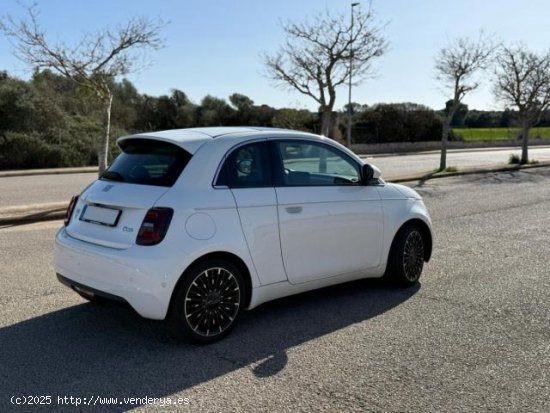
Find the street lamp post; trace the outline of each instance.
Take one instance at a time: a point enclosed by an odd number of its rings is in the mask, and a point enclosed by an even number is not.
[[[348,114],[347,137],[347,143],[348,149],[351,145],[351,138],[352,116],[351,98],[352,90],[352,81],[353,59],[353,33],[354,11],[354,7],[360,4],[357,2],[353,2],[355,3],[351,3],[351,14],[350,37],[350,60],[349,64],[350,66],[349,73],[348,96]]]

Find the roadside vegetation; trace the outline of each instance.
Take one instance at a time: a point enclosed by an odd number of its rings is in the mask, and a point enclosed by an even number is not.
[[[457,128],[453,129],[454,134],[459,140],[468,141],[480,141],[503,140],[516,140],[521,137],[521,129],[516,127],[506,128],[502,127],[500,128]],[[530,130],[530,138],[541,139],[550,139],[550,127],[535,127]]]
[[[448,166],[444,168],[446,169],[441,170],[440,168],[434,168],[432,169],[432,173],[437,173],[446,172],[451,173],[458,172],[458,167],[454,166]]]
[[[0,72],[0,170],[97,165],[97,141],[104,132],[104,114],[102,104],[72,80],[47,70],[34,73],[28,81],[15,78],[4,72]],[[110,84],[114,96],[111,120],[110,160],[117,154],[116,138],[129,133],[169,129],[208,126],[264,126],[294,129],[319,133],[321,128],[321,114],[303,109],[277,108],[256,103],[245,95],[233,93],[228,100],[208,95],[199,102],[192,102],[183,91],[174,88],[169,95],[153,96],[140,93],[130,81],[124,79]],[[443,110],[435,111],[428,107],[413,103],[378,104],[370,106],[352,103],[354,143],[373,143],[437,141],[441,139]],[[454,127],[449,136],[449,140],[465,140],[518,139],[519,128],[499,126],[506,122],[513,123],[512,111],[494,112],[471,111],[463,104],[453,119]],[[540,122],[549,126],[532,128],[530,137],[550,138],[550,117],[546,116]],[[341,140],[345,136],[347,105],[335,115],[340,119],[334,138]],[[463,127],[471,124],[478,126],[474,128]]]
[[[35,72],[30,80],[26,81],[9,76],[6,72],[0,72],[0,169],[18,169],[98,165],[97,145],[104,132],[104,109],[102,104],[84,88],[66,77],[45,70],[40,72]],[[131,133],[156,130],[208,126],[260,125],[307,130],[315,130],[316,115],[306,110],[290,109],[277,109],[264,105],[256,105],[246,96],[236,93],[229,97],[229,101],[206,95],[198,104],[190,101],[184,92],[174,89],[169,95],[153,96],[139,93],[132,83],[124,79],[119,82],[112,81],[109,86],[113,93],[113,101],[111,117],[111,134],[114,138],[109,143],[109,159],[117,154],[116,138]]]
[[[518,165],[522,164],[520,155],[515,154],[511,154],[508,162],[511,165]],[[535,165],[539,163],[539,161],[535,159],[530,159],[526,162],[524,163],[531,165]]]

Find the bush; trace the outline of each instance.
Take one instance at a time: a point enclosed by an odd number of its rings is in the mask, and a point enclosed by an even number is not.
[[[292,129],[298,130],[307,131],[311,130],[312,124],[315,120],[315,116],[307,110],[303,110],[283,108],[283,109],[276,110],[272,120],[273,127],[279,128]]]
[[[44,168],[63,166],[69,166],[71,163],[64,150],[60,147],[47,143],[43,137],[36,134],[26,134],[14,132],[6,132],[0,139],[0,169],[21,169]]]
[[[440,117],[433,110],[419,105],[409,104],[380,104],[372,109],[368,109],[360,114],[353,128],[352,133],[354,143],[371,143],[404,142],[437,141],[441,139],[442,131],[442,122]],[[451,140],[457,139],[453,134],[450,137]]]
[[[520,164],[520,157],[516,154],[511,154],[509,158],[509,164]]]

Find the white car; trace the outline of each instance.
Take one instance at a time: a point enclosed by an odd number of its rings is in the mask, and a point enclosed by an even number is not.
[[[397,284],[407,286],[417,282],[432,250],[431,220],[421,197],[409,187],[384,182],[377,167],[366,164],[350,150],[330,139],[307,133],[266,128],[223,127],[174,130],[125,136],[117,140],[122,152],[101,177],[72,199],[67,211],[65,225],[56,235],[55,268],[60,281],[90,300],[101,297],[127,301],[142,317],[168,320],[175,332],[195,341],[206,343],[220,339],[232,329],[243,309],[251,309],[269,300],[356,279],[386,276]]]

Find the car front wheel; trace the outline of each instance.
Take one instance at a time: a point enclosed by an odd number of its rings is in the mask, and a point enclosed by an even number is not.
[[[192,341],[205,344],[219,340],[227,335],[233,328],[240,314],[244,301],[244,284],[241,272],[232,263],[222,260],[209,260],[193,267],[184,274],[184,278],[176,290],[170,316],[171,329],[179,338],[186,338]]]
[[[409,224],[400,229],[395,238],[391,249],[387,266],[385,277],[394,283],[401,286],[410,286],[415,284],[419,279],[423,269],[424,257],[424,241],[421,230],[415,224]]]

